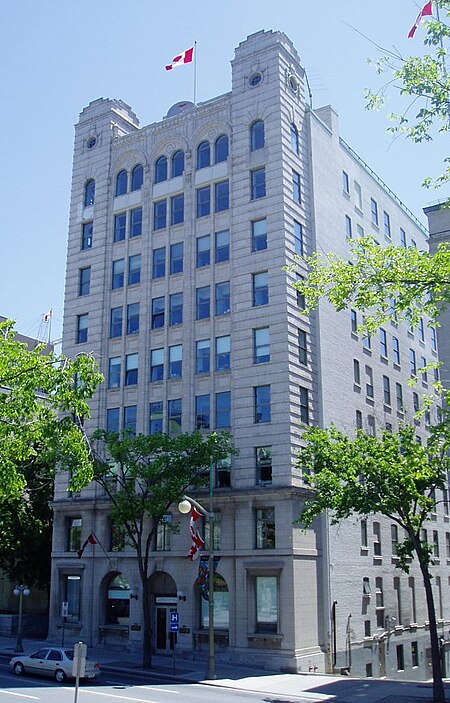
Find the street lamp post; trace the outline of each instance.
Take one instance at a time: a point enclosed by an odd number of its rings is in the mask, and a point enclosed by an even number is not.
[[[17,638],[14,652],[22,653],[24,651],[22,643],[22,620],[23,598],[24,596],[28,596],[30,592],[29,588],[25,585],[19,585],[14,588],[13,593],[16,597],[19,596],[19,610],[18,617]]]
[[[215,664],[214,631],[214,526],[213,493],[213,473],[214,465],[211,463],[209,473],[209,510],[207,511],[200,503],[188,496],[184,496],[178,507],[181,513],[185,514],[189,513],[194,505],[206,518],[209,526],[209,546],[208,569],[208,640],[209,644],[208,653],[208,664],[206,678],[212,680],[217,679]]]

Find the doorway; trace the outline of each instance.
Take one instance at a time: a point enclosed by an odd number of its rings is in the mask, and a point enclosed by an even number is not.
[[[170,633],[170,624],[171,620],[170,615],[171,612],[176,612],[176,607],[172,605],[156,604],[155,608],[154,651],[161,654],[173,651],[176,635],[176,633]]]

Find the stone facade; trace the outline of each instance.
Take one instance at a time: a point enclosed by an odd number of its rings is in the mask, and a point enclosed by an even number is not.
[[[347,252],[347,234],[373,233],[381,243],[400,240],[400,227],[420,247],[426,247],[426,233],[416,219],[339,137],[337,116],[329,106],[313,112],[305,102],[303,69],[293,43],[283,33],[260,31],[240,44],[232,62],[232,92],[198,105],[171,111],[163,121],[141,128],[132,110],[121,101],[98,99],[84,109],[76,126],[67,267],[63,345],[65,355],[92,350],[99,360],[107,381],[93,401],[90,428],[115,423],[146,433],[156,426],[161,408],[163,432],[180,425],[185,432],[206,421],[195,399],[202,396],[211,429],[230,426],[239,453],[230,467],[216,467],[215,510],[220,516],[219,571],[225,585],[217,599],[216,637],[218,657],[290,671],[323,671],[348,667],[359,675],[391,674],[391,625],[400,596],[390,588],[394,578],[400,575],[405,615],[396,620],[395,637],[408,651],[419,636],[407,624],[407,577],[394,571],[395,559],[391,554],[390,526],[380,521],[382,553],[374,555],[371,519],[367,546],[361,545],[361,527],[355,520],[333,528],[324,519],[306,533],[295,522],[307,492],[294,465],[296,451],[301,445],[301,422],[338,425],[349,431],[355,427],[355,410],[360,410],[365,427],[370,415],[378,428],[412,417],[412,391],[407,385],[410,347],[434,359],[429,340],[392,325],[387,331],[387,354],[381,354],[378,338],[368,350],[352,331],[350,313],[337,314],[325,303],[310,319],[303,315],[292,283],[296,276],[283,270],[300,250]],[[68,601],[67,638],[139,649],[142,641],[139,576],[132,550],[112,551],[107,499],[94,484],[78,495],[67,494],[67,479],[60,477],[55,490],[55,517],[50,636],[58,637],[62,625],[61,604]],[[171,518],[182,530],[154,547],[154,571],[151,578],[154,650],[170,652],[167,626],[170,609],[179,609],[181,628],[176,649],[186,656],[204,656],[208,634],[196,581],[196,566],[185,559],[189,546],[186,519],[173,507]],[[127,584],[121,617],[113,618],[110,610],[117,595],[117,576]],[[100,544],[87,547],[81,560],[76,559],[76,544],[93,530]],[[385,580],[384,620],[375,608],[376,578]],[[396,412],[395,382],[403,384],[405,411]],[[444,552],[446,516],[438,514],[432,528],[439,531]],[[373,372],[374,399],[365,396],[366,366]],[[407,672],[425,673],[425,639],[418,646],[422,663]],[[383,378],[390,376],[392,404],[383,403]],[[445,569],[441,578],[442,602],[449,606],[449,587]],[[210,159],[199,163],[198,145],[210,144]],[[392,336],[400,340],[400,364],[393,362]],[[111,330],[111,316],[123,311],[122,329]],[[372,600],[362,597],[364,577],[372,581]],[[143,185],[131,184],[137,164],[143,167]],[[425,631],[425,611],[417,606],[417,630]],[[179,176],[173,155],[182,150],[185,166]],[[125,170],[129,182],[117,196],[118,175]],[[361,383],[354,383],[353,359],[360,361]],[[414,570],[418,603],[423,601],[418,574]],[[373,223],[371,198],[377,204],[379,224]],[[91,180],[95,180],[95,197],[86,194]],[[161,166],[160,157],[167,157],[168,173]]]

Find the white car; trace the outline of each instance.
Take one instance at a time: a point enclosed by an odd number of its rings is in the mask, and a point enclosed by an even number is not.
[[[23,655],[13,657],[10,661],[10,668],[16,675],[20,676],[28,673],[46,676],[54,678],[57,682],[62,683],[71,678],[75,678],[72,672],[74,653],[73,649],[47,646],[29,655],[21,654]],[[94,678],[100,675],[100,669],[99,664],[95,664],[87,659],[85,672],[83,678]]]

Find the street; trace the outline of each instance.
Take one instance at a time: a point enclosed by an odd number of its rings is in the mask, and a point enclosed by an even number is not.
[[[213,696],[215,703],[276,703],[282,699],[286,703],[286,697],[273,697],[266,694],[211,686],[203,684],[189,684],[170,681],[165,682],[160,678],[146,681],[141,677],[134,677],[128,674],[104,673],[100,678],[90,682],[84,682],[79,686],[78,703],[120,703],[120,701],[132,701],[138,703],[176,703],[177,697],[185,703],[210,703]],[[41,701],[45,703],[71,703],[74,699],[74,683],[60,685],[49,679],[31,676],[19,677],[10,672],[6,661],[0,663],[0,703],[9,703],[13,700],[20,701]],[[289,699],[296,703],[311,701],[311,697],[289,696]]]

